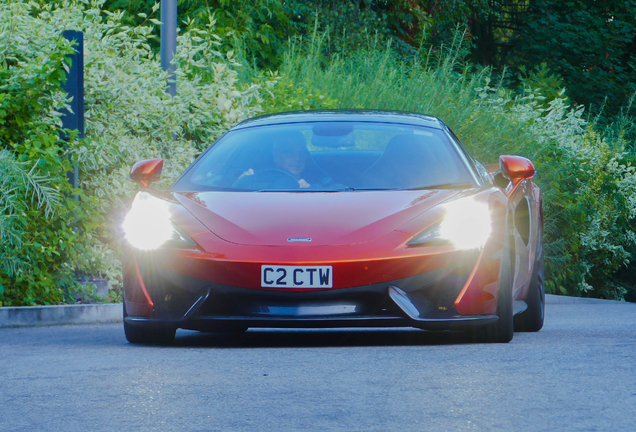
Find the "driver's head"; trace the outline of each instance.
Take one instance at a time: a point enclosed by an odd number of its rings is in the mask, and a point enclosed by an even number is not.
[[[272,151],[275,164],[277,168],[285,170],[297,176],[301,174],[305,168],[307,159],[309,155],[306,145],[306,141],[302,133],[297,131],[290,131],[276,136],[276,140]]]

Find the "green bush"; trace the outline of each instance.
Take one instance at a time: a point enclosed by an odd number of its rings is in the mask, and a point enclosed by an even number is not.
[[[60,197],[49,209],[30,199],[26,189],[18,191],[19,201],[30,204],[20,225],[14,225],[13,235],[2,237],[2,250],[26,265],[10,272],[0,267],[0,283],[4,288],[0,300],[7,305],[47,304],[74,301],[69,294],[80,290],[75,277],[87,274],[108,278],[116,293],[121,284],[121,265],[119,258],[118,220],[124,203],[138,187],[126,179],[131,166],[142,158],[159,157],[166,159],[163,178],[155,187],[166,187],[192,162],[193,158],[235,123],[262,112],[261,101],[271,110],[283,105],[281,100],[294,92],[297,98],[284,103],[294,108],[301,106],[314,107],[321,98],[306,85],[298,86],[298,93],[286,84],[279,86],[277,76],[260,76],[256,84],[240,82],[237,70],[241,67],[230,50],[221,54],[221,38],[215,35],[212,17],[204,29],[191,28],[179,35],[175,61],[179,95],[172,100],[164,91],[167,78],[150,43],[156,36],[152,25],[126,26],[123,12],[100,11],[98,3],[66,2],[57,6],[37,2],[0,0],[0,51],[5,57],[0,59],[0,121],[4,122],[0,134],[0,145],[25,164],[25,169],[37,165],[33,175],[46,177],[46,187],[53,187]],[[86,138],[65,143],[59,139],[60,117],[58,111],[66,102],[60,86],[64,76],[63,61],[71,47],[61,38],[59,29],[76,29],[84,32]],[[70,170],[69,156],[80,165],[80,190],[72,191],[64,174]],[[5,207],[1,214],[4,221],[16,212]],[[75,194],[79,200],[65,198]]]
[[[572,110],[563,98],[554,99],[545,111],[537,107],[536,100],[521,98],[515,101],[511,114],[525,123],[535,138],[534,158],[540,173],[539,181],[544,190],[546,222],[546,253],[549,260],[550,277],[547,281],[548,289],[554,293],[582,296],[589,296],[620,300],[636,294],[636,284],[632,281],[621,280],[620,273],[629,267],[636,267],[631,251],[636,244],[636,172],[624,150],[625,144],[621,139],[610,142],[602,138],[582,117],[583,109]]]
[[[11,277],[15,277],[29,270],[28,262],[15,252],[23,247],[23,233],[27,226],[26,213],[33,207],[36,211],[44,206],[44,217],[50,217],[54,211],[54,206],[59,205],[60,195],[57,191],[49,186],[51,179],[40,176],[35,173],[37,165],[32,165],[26,162],[18,162],[10,151],[0,148],[0,189],[2,193],[0,197],[0,268],[3,273]],[[0,295],[4,295],[4,287],[0,284]]]
[[[241,48],[246,52],[249,59],[254,61],[261,67],[275,68],[279,61],[286,39],[297,32],[297,22],[291,18],[297,17],[295,2],[276,0],[178,0],[178,24],[181,29],[200,28],[205,27],[209,20],[211,13],[215,24],[215,32],[229,42],[219,47],[222,52]],[[156,25],[159,33],[160,17],[156,6],[161,2],[153,0],[105,0],[102,8],[111,12],[127,11],[123,18],[124,23],[132,27],[143,25]],[[158,41],[149,41],[155,50],[159,49]]]
[[[72,48],[59,34],[58,30],[43,24],[31,16],[32,6],[26,3],[2,1],[0,5],[0,125],[0,151],[2,155],[0,217],[2,221],[2,234],[0,238],[0,254],[4,255],[4,265],[0,267],[0,303],[11,305],[70,301],[69,290],[81,291],[75,280],[75,270],[92,272],[92,266],[86,262],[88,242],[84,240],[87,225],[92,224],[88,210],[95,204],[89,200],[75,201],[69,197],[72,191],[65,176],[71,166],[69,157],[78,144],[76,139],[66,143],[59,139],[60,116],[58,112],[66,100],[59,87],[64,76],[63,61]]]

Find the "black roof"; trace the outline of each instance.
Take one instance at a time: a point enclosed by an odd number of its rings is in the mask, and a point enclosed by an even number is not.
[[[404,124],[419,126],[423,126],[441,129],[443,124],[438,118],[421,114],[408,112],[377,110],[307,110],[272,114],[255,117],[244,121],[235,126],[233,129],[241,129],[251,127],[267,125],[293,123],[299,123],[312,121],[349,121],[372,122]]]

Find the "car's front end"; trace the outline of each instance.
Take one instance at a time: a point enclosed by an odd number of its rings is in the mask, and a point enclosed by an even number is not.
[[[295,210],[291,204],[295,197],[287,193],[272,193],[267,197],[275,207],[285,208],[292,217],[251,213],[258,223],[269,225],[270,238],[256,239],[238,231],[239,227],[225,227],[224,237],[236,236],[229,241],[214,233],[181,204],[185,203],[196,213],[205,211],[201,204],[207,199],[221,206],[229,204],[215,193],[184,194],[166,193],[157,196],[142,192],[145,202],[159,201],[165,204],[170,216],[163,225],[148,227],[149,248],[129,246],[124,270],[127,322],[133,325],[183,328],[205,331],[253,327],[308,327],[411,326],[429,330],[462,329],[495,321],[496,303],[502,243],[497,220],[505,216],[505,207],[496,189],[475,196],[458,197],[460,191],[401,191],[399,203],[405,203],[397,221],[387,221],[383,211],[370,223],[356,228],[357,234],[329,232],[329,224],[336,223],[341,216],[328,213],[337,212],[339,197],[332,193],[323,193],[312,210],[303,202]],[[482,244],[464,244],[466,236],[448,239],[441,232],[445,222],[458,225],[452,231],[468,228],[471,233],[482,232],[482,237],[471,240]],[[384,202],[386,192],[375,191],[356,194],[357,208]],[[302,223],[303,217],[320,212],[319,208],[332,209],[317,217],[322,223]],[[198,215],[210,226],[215,220]],[[143,226],[129,228],[138,235]],[[157,238],[168,239],[156,248]],[[179,227],[178,233],[161,233],[175,228]],[[157,211],[154,207],[151,212],[157,221]],[[436,204],[451,200],[446,206]]]
[[[508,191],[494,185],[482,166],[472,159],[440,121],[431,117],[391,113],[316,112],[281,115],[248,121],[232,129],[195,161],[167,192],[150,191],[147,186],[158,177],[162,164],[156,159],[136,165],[130,176],[144,188],[133,200],[124,221],[126,255],[124,261],[125,328],[130,341],[147,342],[155,331],[171,339],[176,328],[204,331],[237,330],[252,327],[308,327],[407,326],[430,330],[452,330],[487,329],[493,341],[507,341],[512,338],[513,288],[516,278],[521,281],[518,292],[529,289],[525,271],[514,272],[513,254],[518,254],[511,229],[514,225]],[[511,159],[509,178],[520,172],[516,185],[535,174],[529,160]]]

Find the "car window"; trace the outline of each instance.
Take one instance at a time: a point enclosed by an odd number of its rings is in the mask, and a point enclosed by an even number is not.
[[[407,125],[364,122],[315,122],[307,123],[262,126],[231,131],[214,144],[174,186],[174,190],[207,190],[268,191],[286,190],[305,191],[341,191],[382,190],[426,188],[441,185],[448,187],[474,184],[474,178],[466,165],[459,156],[459,150],[441,130]]]

